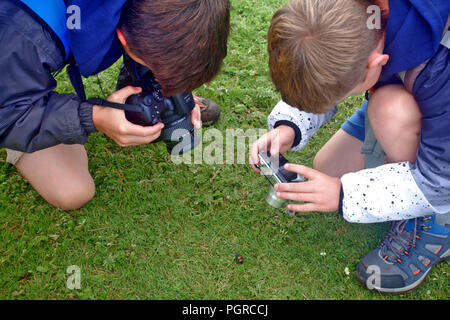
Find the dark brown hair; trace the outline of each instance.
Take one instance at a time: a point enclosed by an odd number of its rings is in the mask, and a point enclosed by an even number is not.
[[[276,12],[272,19],[268,35],[269,68],[272,81],[286,103],[305,111],[313,113],[323,113],[328,111],[360,83],[364,80],[367,72],[367,65],[370,54],[377,46],[383,35],[384,21],[380,30],[370,30],[367,25],[367,21],[370,16],[367,12],[368,7],[376,2],[364,0],[291,0],[285,7]]]
[[[227,42],[230,25],[230,0],[129,0],[124,7],[119,28],[124,34],[131,52],[145,62],[151,70],[167,95],[191,91],[212,80],[218,74],[223,60],[227,54]]]

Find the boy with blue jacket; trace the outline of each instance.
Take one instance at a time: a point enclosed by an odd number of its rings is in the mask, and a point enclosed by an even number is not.
[[[88,158],[83,145],[91,133],[98,131],[103,132],[121,146],[146,144],[158,138],[164,125],[160,122],[153,126],[143,127],[127,121],[123,110],[91,104],[85,99],[80,74],[86,77],[99,73],[109,67],[125,53],[137,63],[150,69],[167,96],[192,91],[215,77],[227,52],[226,45],[229,29],[229,1],[175,0],[171,1],[135,0],[94,1],[90,0],[5,0],[0,3],[0,147],[7,148],[7,161],[15,165],[24,178],[52,205],[67,210],[80,208],[94,196],[95,186],[88,169]],[[55,93],[56,82],[53,76],[69,64],[70,74],[79,95]],[[128,85],[111,94],[107,100],[116,103],[124,103],[129,96],[141,92],[141,88]],[[193,124],[198,128],[203,117],[198,107],[203,99],[191,113]]]

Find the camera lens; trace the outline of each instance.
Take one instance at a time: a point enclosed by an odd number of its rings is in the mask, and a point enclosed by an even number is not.
[[[196,147],[200,142],[199,136],[192,131],[184,135],[182,135],[178,141],[165,141],[167,149],[168,152],[173,155],[181,155],[190,151]]]
[[[168,152],[172,154],[180,155],[189,151],[195,148],[199,144],[200,140],[196,134],[193,126],[191,122],[191,118],[189,114],[188,114],[170,123],[165,123],[166,127],[162,131],[161,135],[161,139],[166,143]]]

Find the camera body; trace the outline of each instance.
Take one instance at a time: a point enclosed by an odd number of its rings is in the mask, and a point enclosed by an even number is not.
[[[186,93],[170,97],[165,97],[162,92],[157,83],[155,81],[154,86],[154,91],[148,91],[148,89],[139,94],[131,96],[127,100],[127,104],[135,105],[139,105],[143,112],[126,111],[125,113],[128,120],[136,124],[144,126],[152,126],[161,121],[166,125],[169,125],[178,119],[189,116],[190,112],[195,106],[195,102],[191,93]]]
[[[128,121],[143,126],[152,126],[159,122],[164,122],[164,127],[159,138],[153,142],[162,141],[166,143],[168,152],[174,151],[179,154],[189,151],[199,144],[199,139],[195,132],[192,123],[190,113],[195,107],[195,102],[192,93],[188,92],[171,96],[165,96],[160,85],[154,78],[153,74],[150,69],[135,62],[128,57],[124,57],[124,61],[131,74],[134,86],[143,88],[140,94],[130,96],[125,104],[135,106],[135,110],[126,110],[125,115]]]
[[[290,162],[280,154],[273,157],[268,151],[264,150],[259,152],[260,165],[257,167],[261,170],[261,174],[265,176],[269,183],[268,190],[266,196],[266,201],[269,205],[278,209],[286,207],[288,200],[279,198],[276,196],[276,192],[274,188],[274,184],[281,183],[302,182],[306,180],[300,175],[285,169],[284,168],[285,163],[286,164]],[[292,215],[294,213],[288,212]]]

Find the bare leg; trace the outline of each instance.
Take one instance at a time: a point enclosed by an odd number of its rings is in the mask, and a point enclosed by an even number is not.
[[[88,160],[86,151],[82,145],[65,145],[61,144],[56,146],[29,154],[24,154],[16,164],[17,169],[22,175],[36,190],[45,200],[54,206],[66,210],[71,210],[80,208],[86,203],[91,200],[95,192],[95,187],[94,182],[88,170]]]
[[[368,108],[369,121],[375,136],[385,152],[387,163],[407,161],[414,163],[417,159],[416,155],[419,143],[419,138],[421,127],[421,120],[422,116],[419,107],[412,94],[407,91],[402,85],[388,85],[377,90],[371,98]]]
[[[416,160],[416,155],[419,143],[419,138],[421,127],[421,113],[418,105],[413,96],[402,85],[388,85],[377,90],[370,100],[368,107],[369,120],[375,136],[385,152],[387,163],[394,162],[409,161],[413,164]],[[360,154],[362,143],[361,141],[340,129],[323,147],[317,154],[314,160],[314,168],[331,176],[340,177],[345,173],[358,171],[364,169],[365,165],[365,159],[364,155]]]

